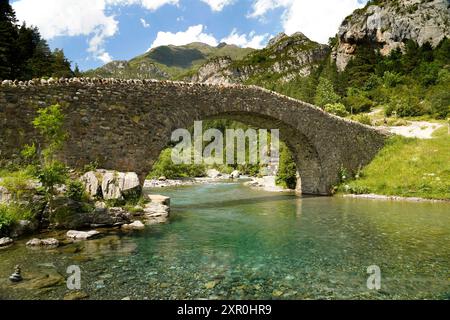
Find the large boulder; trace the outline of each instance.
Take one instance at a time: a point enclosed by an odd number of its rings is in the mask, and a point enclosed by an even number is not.
[[[13,224],[9,235],[15,238],[22,236],[22,235],[31,234],[35,232],[39,229],[39,222],[35,220],[20,220]]]
[[[120,172],[100,169],[95,171],[90,171],[84,174],[79,180],[84,184],[86,190],[91,197],[103,197],[104,200],[121,200],[134,197],[139,196],[141,191],[141,187],[138,175],[133,172]]]
[[[165,196],[161,195],[159,195],[149,194],[148,196],[149,200],[153,203],[157,203],[165,205],[170,206],[170,197]]]
[[[126,224],[122,225],[122,229],[129,230],[141,230],[145,229],[145,225],[140,221],[137,220],[129,224]]]
[[[103,197],[103,199],[108,200],[112,200],[123,199],[120,189],[121,179],[121,174],[117,172],[109,171],[103,175],[102,180],[101,188]]]
[[[14,240],[8,237],[3,237],[5,238],[0,238],[0,248],[3,247],[9,246],[9,245],[13,244]]]
[[[51,214],[48,206],[44,212],[44,216],[50,221],[50,226],[61,229],[72,229],[81,228],[89,226],[91,218],[90,217],[85,206],[82,202],[75,201],[69,198],[61,197],[54,200],[52,204],[52,210]]]
[[[59,242],[58,240],[53,238],[43,239],[33,238],[35,239],[29,240],[26,244],[26,246],[30,247],[47,248],[55,248],[59,246]]]
[[[66,233],[66,235],[67,237],[74,240],[86,240],[91,238],[100,234],[101,233],[95,230],[87,231],[88,232],[82,231],[71,230]]]
[[[89,171],[84,174],[80,179],[80,181],[84,184],[86,191],[91,197],[95,197],[100,194],[101,191],[100,186],[100,182],[95,172],[93,171]]]

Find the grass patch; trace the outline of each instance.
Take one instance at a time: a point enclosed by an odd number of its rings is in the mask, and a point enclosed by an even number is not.
[[[32,210],[26,206],[18,204],[13,203],[11,204],[0,204],[0,236],[7,235],[9,231],[14,224],[20,220],[30,220],[33,216]]]
[[[408,197],[420,197],[434,199],[450,199],[450,137],[447,133],[448,129],[445,127],[435,131],[433,139],[424,140],[407,138],[398,136],[390,138],[386,146],[377,156],[361,173],[358,179],[343,183],[340,187],[341,191],[349,193],[371,193],[387,195],[394,195]]]

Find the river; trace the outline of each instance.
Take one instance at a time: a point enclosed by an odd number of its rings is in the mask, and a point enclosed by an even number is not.
[[[450,203],[419,203],[380,201],[334,197],[308,197],[298,198],[290,194],[271,193],[252,189],[237,183],[219,183],[151,190],[171,197],[171,215],[169,223],[152,226],[141,232],[125,233],[114,230],[104,230],[104,235],[97,239],[74,243],[65,243],[57,249],[46,250],[25,248],[26,239],[18,241],[12,247],[0,250],[0,299],[61,299],[70,293],[66,286],[68,266],[75,265],[81,268],[81,295],[93,299],[373,299],[450,299]],[[369,266],[379,266],[381,289],[375,290],[367,288],[367,279],[372,275],[366,271]],[[13,285],[8,279],[16,264],[20,264],[25,281]],[[55,236],[62,240],[65,234],[56,232],[41,236]]]

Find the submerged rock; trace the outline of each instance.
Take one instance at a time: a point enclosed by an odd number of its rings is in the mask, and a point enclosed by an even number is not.
[[[3,237],[5,238],[0,238],[0,247],[5,247],[10,245],[13,244],[14,240],[8,237]]]
[[[130,224],[126,224],[122,225],[122,229],[131,230],[141,230],[145,228],[145,226],[142,222],[137,220],[138,221],[135,221]]]
[[[149,200],[150,198],[151,203],[155,203],[165,205],[170,206],[170,197],[165,196],[161,195],[155,195],[152,194],[148,195]]]
[[[81,300],[85,299],[89,297],[89,294],[86,293],[82,291],[71,291],[64,296],[63,300]]]
[[[82,231],[71,230],[66,233],[66,235],[67,237],[75,240],[86,240],[100,234],[101,233],[95,230],[87,231],[88,232]]]
[[[169,206],[159,203],[150,203],[145,206],[144,211],[144,215],[147,217],[168,217],[169,215],[170,210]]]
[[[26,243],[26,246],[31,247],[39,247],[54,248],[59,246],[59,241],[56,239],[52,238],[42,239],[34,238]]]

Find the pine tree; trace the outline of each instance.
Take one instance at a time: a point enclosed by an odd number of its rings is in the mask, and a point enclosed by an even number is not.
[[[10,5],[8,0],[0,0],[0,79],[8,79],[12,78],[13,74],[12,61],[16,54],[15,49],[15,40],[17,37],[17,29],[16,25],[17,21],[15,17],[15,13]]]
[[[326,79],[325,77],[321,77],[319,80],[319,85],[318,83],[316,94],[314,99],[314,103],[319,106],[323,107],[327,104],[332,104],[337,103],[340,99],[339,95],[335,93],[333,85],[330,80]]]
[[[71,69],[70,67],[70,63],[65,56],[63,50],[61,49],[55,49],[53,53],[52,75],[51,76],[68,78],[73,76],[74,74]]]
[[[42,39],[37,28],[31,28],[23,24],[19,27],[13,10],[8,0],[0,0],[0,79],[12,79],[27,80],[36,77],[50,76],[65,77],[70,77],[74,75],[70,67],[70,63],[66,58],[62,50],[51,51],[46,41]]]
[[[81,75],[81,70],[80,72],[78,64],[75,64],[74,72],[73,72],[75,77],[80,77]]]

